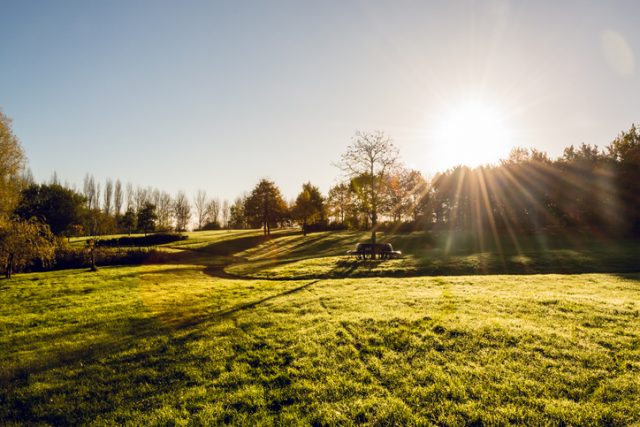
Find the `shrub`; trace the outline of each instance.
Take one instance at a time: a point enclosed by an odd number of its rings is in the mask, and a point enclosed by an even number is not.
[[[113,247],[134,246],[138,247],[143,246],[152,246],[170,243],[177,241],[186,240],[188,236],[176,233],[158,233],[145,236],[125,237],[114,238],[110,239],[98,240],[96,242],[96,246],[105,247]]]
[[[166,262],[170,256],[169,253],[160,251],[154,248],[98,248],[95,253],[97,266],[124,265],[135,265],[147,263],[159,263]],[[55,260],[51,269],[64,269],[85,268],[90,266],[89,254],[86,248],[65,246],[61,246],[56,249]],[[39,267],[31,271],[44,271],[43,267]]]

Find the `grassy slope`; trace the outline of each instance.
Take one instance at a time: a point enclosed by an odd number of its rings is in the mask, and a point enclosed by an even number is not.
[[[274,422],[311,424],[390,423],[511,423],[627,424],[640,422],[640,274],[547,275],[329,279],[325,280],[234,280],[221,273],[224,266],[243,257],[294,259],[309,248],[288,234],[254,248],[263,241],[255,232],[233,235],[213,232],[196,243],[174,265],[102,268],[97,274],[75,271],[23,275],[0,283],[0,419],[7,423],[25,421],[59,424],[78,423],[214,423],[269,424]],[[315,241],[317,255],[331,254],[335,245],[349,246],[361,236],[336,234]]]
[[[237,254],[247,262],[238,262],[226,269],[228,273],[257,278],[278,278],[287,279],[398,276],[488,274],[584,273],[601,272],[636,272],[640,267],[640,244],[636,242],[588,239],[553,239],[533,236],[513,242],[503,237],[499,244],[489,244],[479,247],[464,236],[447,234],[433,236],[421,232],[391,235],[380,234],[379,240],[392,243],[395,248],[403,251],[404,259],[357,262],[344,256],[347,250],[353,248],[357,242],[367,240],[369,234],[361,232],[324,232],[303,237],[299,233],[284,235]]]

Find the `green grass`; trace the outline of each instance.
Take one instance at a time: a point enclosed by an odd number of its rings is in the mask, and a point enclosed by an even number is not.
[[[298,233],[282,235],[239,253],[237,262],[227,268],[227,273],[256,278],[290,279],[397,276],[401,277],[431,275],[578,273],[609,272],[634,272],[639,270],[640,244],[636,241],[619,241],[578,238],[574,239],[544,238],[540,236],[532,236],[513,242],[503,237],[499,245],[489,243],[482,248],[478,248],[464,236],[449,234],[432,235],[420,232],[404,234],[379,234],[378,241],[391,242],[396,249],[401,249],[405,257],[395,260],[359,261],[345,256],[346,251],[353,248],[357,242],[368,240],[370,234],[362,232],[325,232],[302,236]]]
[[[506,275],[409,277],[331,277],[321,270],[345,260],[337,255],[364,236],[359,233],[313,234],[305,239],[285,231],[269,241],[254,231],[233,233],[215,231],[193,235],[175,257],[174,264],[102,268],[96,273],[74,270],[19,275],[0,284],[0,424],[191,425],[231,424],[250,425],[294,424],[305,425],[426,425],[504,424],[627,425],[640,423],[640,274]],[[403,274],[405,260],[350,265],[357,269],[395,268]],[[270,270],[288,280],[250,279],[232,276],[243,271],[258,275]],[[291,280],[297,274],[310,279]],[[302,273],[284,273],[289,268]],[[410,235],[403,238],[424,241]]]

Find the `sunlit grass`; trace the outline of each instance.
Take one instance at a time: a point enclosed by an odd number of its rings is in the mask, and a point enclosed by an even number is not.
[[[343,254],[368,235],[360,232],[315,233],[305,237],[285,229],[266,240],[258,230],[190,232],[189,239],[164,246],[176,252],[172,264],[100,268],[97,273],[75,270],[20,275],[0,283],[0,419],[5,424],[209,424],[416,425],[511,424],[624,425],[640,422],[640,274],[620,274],[436,276],[420,277],[426,271],[487,273],[499,268],[524,273],[546,268],[585,269],[600,267],[622,272],[635,266],[636,246],[551,246],[546,252],[521,244],[520,250],[475,252],[459,243],[446,255],[436,237],[421,233],[379,236],[407,253],[403,260],[357,261]]]
[[[588,275],[480,276],[278,281],[229,280],[208,275],[202,265],[179,265],[103,268],[96,274],[74,271],[23,275],[1,284],[0,333],[2,380],[0,419],[65,424],[82,422],[156,424],[192,422],[198,424],[234,423],[373,424],[563,423],[572,424],[625,424],[640,421],[640,303],[640,276]]]

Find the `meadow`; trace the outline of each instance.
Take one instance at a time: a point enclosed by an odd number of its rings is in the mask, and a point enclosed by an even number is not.
[[[0,282],[0,419],[4,425],[38,424],[141,425],[273,425],[499,425],[518,423],[530,425],[630,425],[640,423],[640,278],[637,246],[629,242],[564,244],[535,237],[511,246],[506,243],[479,248],[461,243],[465,236],[427,236],[419,233],[382,236],[407,254],[402,260],[358,261],[341,255],[367,234],[355,232],[314,233],[306,237],[285,230],[266,240],[256,231],[190,232],[189,239],[162,246],[173,255],[169,264],[103,267],[95,274],[81,269],[25,274]]]

